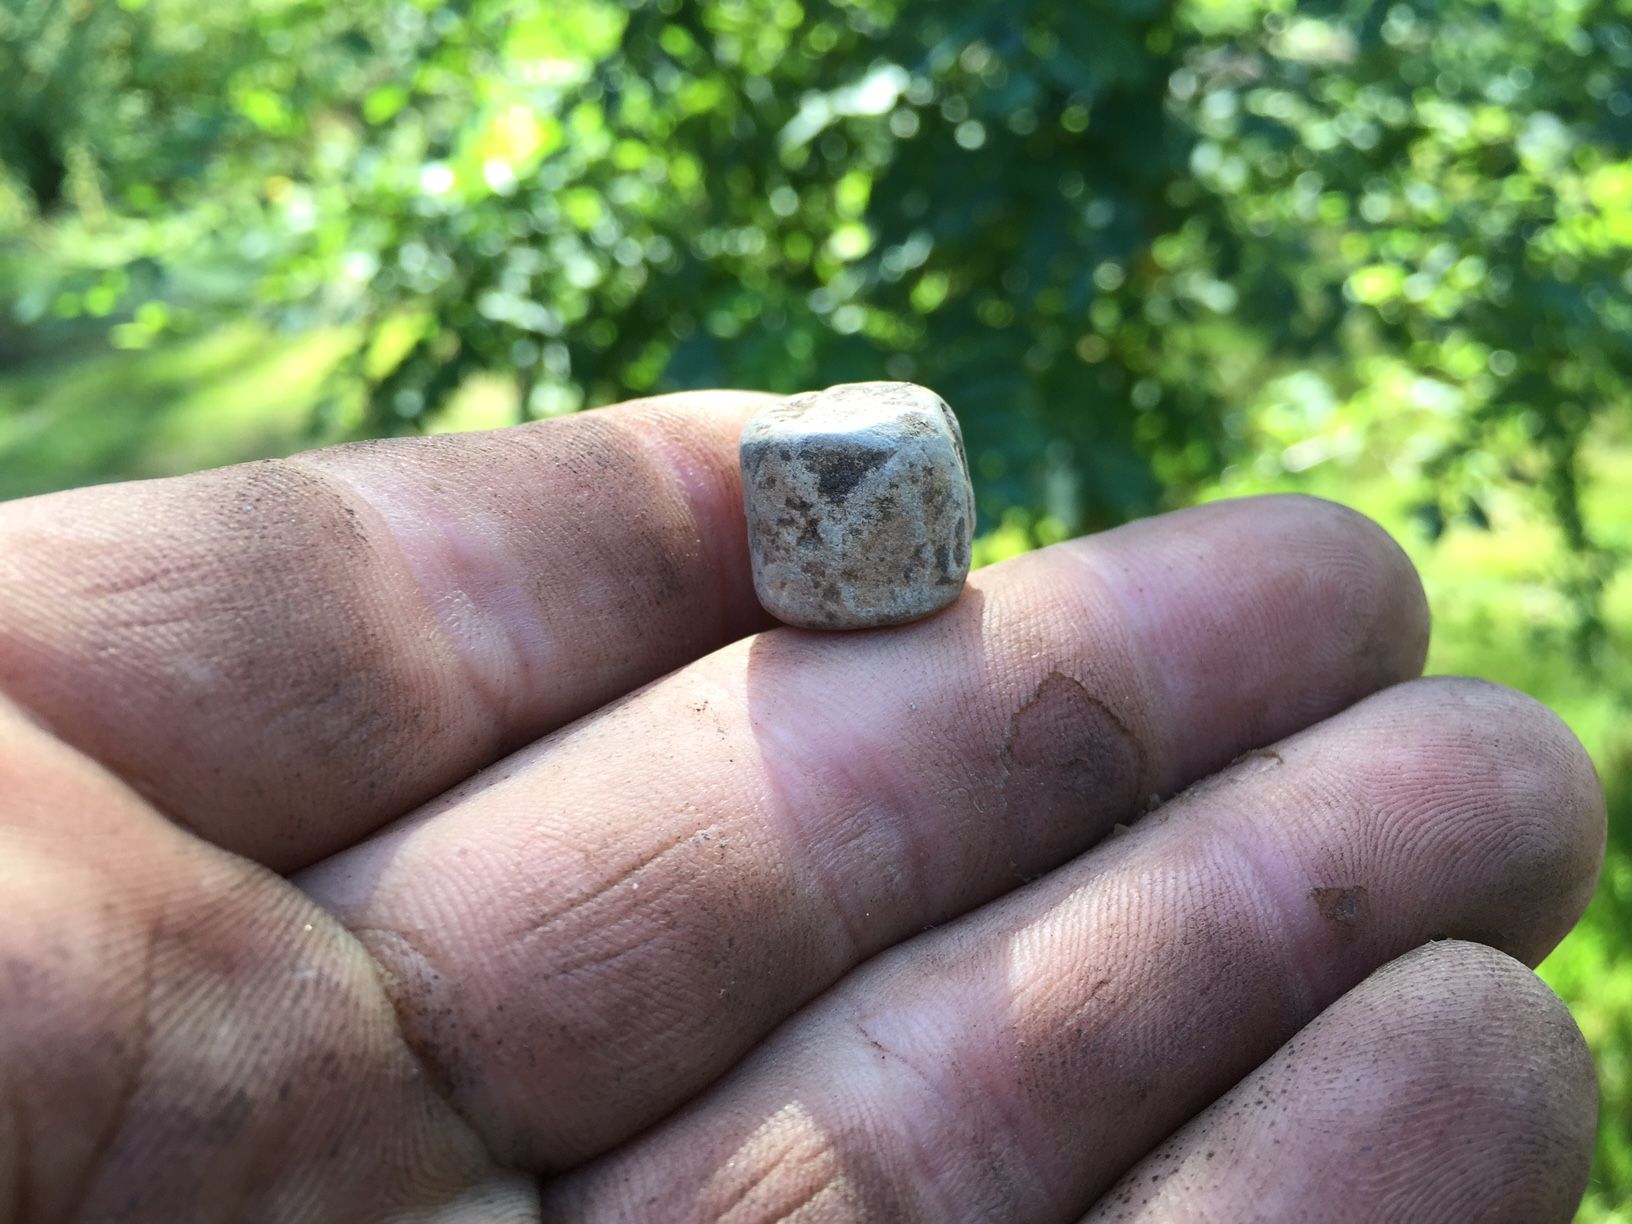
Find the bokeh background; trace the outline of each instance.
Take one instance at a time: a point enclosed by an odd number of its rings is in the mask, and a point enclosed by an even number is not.
[[[1424,572],[1437,618],[1431,669],[1478,674],[1526,689],[1558,709],[1592,750],[1612,798],[1611,856],[1588,918],[1543,968],[1595,1046],[1604,1098],[1599,1151],[1582,1221],[1632,1221],[1632,587],[1622,567],[1632,527],[1632,0],[1435,0],[1411,4],[1266,0],[246,0],[0,0],[0,496],[187,470],[361,435],[491,427],[656,391],[720,384],[787,391],[876,376],[920,380],[946,393],[964,422],[980,493],[983,561],[1169,506],[1270,488],[1310,490],[1367,510],[1400,537]]]

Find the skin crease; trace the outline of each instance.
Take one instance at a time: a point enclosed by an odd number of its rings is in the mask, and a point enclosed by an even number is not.
[[[1150,520],[980,571],[954,607],[915,625],[850,635],[767,628],[748,576],[734,438],[763,398],[706,392],[488,434],[362,445],[176,480],[76,491],[0,509],[0,1221],[1076,1220],[1093,1211],[1150,1219],[1340,1219],[1463,1220],[1520,1203],[1525,1220],[1568,1220],[1591,1150],[1592,1070],[1568,1015],[1527,970],[1568,930],[1589,897],[1603,848],[1603,803],[1590,763],[1564,727],[1529,699],[1473,681],[1418,680],[1428,629],[1420,586],[1393,542],[1351,511],[1297,497],[1221,504]]]

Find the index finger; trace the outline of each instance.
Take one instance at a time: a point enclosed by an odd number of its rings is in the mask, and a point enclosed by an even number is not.
[[[766,397],[712,391],[666,397],[490,433],[363,443],[175,479],[75,490],[0,506],[0,688],[61,737],[119,772],[173,818],[216,843],[285,871],[329,855],[525,742],[766,623],[751,588],[736,454],[741,423]]]

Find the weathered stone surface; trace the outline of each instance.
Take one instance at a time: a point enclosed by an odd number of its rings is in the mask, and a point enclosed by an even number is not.
[[[754,581],[760,602],[783,622],[808,628],[841,629],[899,624],[926,616],[955,601],[967,577],[974,526],[974,502],[961,431],[951,410],[937,394],[911,383],[875,382],[843,385],[787,399],[750,419],[743,430],[740,453]]]

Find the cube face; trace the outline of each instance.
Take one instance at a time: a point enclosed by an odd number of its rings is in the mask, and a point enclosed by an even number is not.
[[[903,383],[848,384],[782,401],[748,421],[741,438],[741,462],[754,581],[761,603],[783,622],[808,628],[843,629],[899,624],[925,616],[955,601],[967,577],[974,526],[974,502],[961,432],[949,407],[933,391]]]

